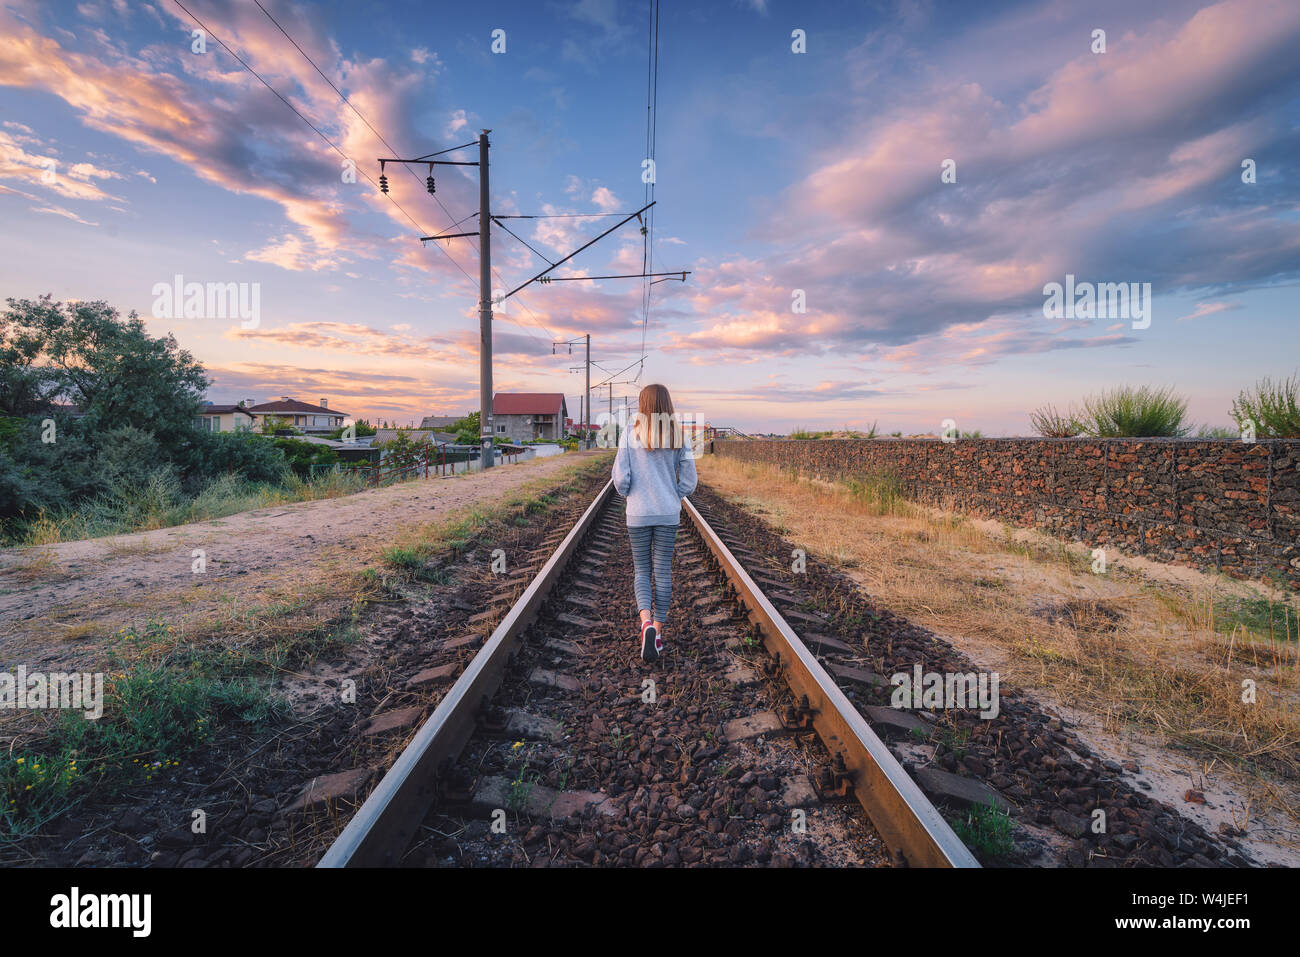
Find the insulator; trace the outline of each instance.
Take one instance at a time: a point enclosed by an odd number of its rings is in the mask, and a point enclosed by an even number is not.
[[[428,176],[426,179],[426,186],[427,190],[431,195],[436,193],[436,188],[435,181],[433,176]]]
[[[389,191],[388,181],[386,175],[381,174],[379,178],[379,186],[382,193],[387,194]]]

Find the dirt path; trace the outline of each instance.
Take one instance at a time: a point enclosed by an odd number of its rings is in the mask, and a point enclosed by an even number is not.
[[[337,498],[263,508],[210,521],[147,532],[0,552],[0,659],[47,663],[67,659],[71,641],[96,638],[151,619],[180,623],[216,613],[230,614],[266,604],[294,602],[327,590],[340,573],[354,573],[372,563],[401,530],[449,518],[478,504],[491,504],[526,485],[557,483],[604,451],[568,453],[452,478],[419,480]],[[196,550],[202,550],[205,572],[195,573]]]

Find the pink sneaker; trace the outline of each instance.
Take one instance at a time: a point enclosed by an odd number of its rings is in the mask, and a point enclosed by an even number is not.
[[[663,649],[663,643],[652,621],[647,621],[642,623],[641,632],[641,657],[648,662],[653,662],[659,658]]]

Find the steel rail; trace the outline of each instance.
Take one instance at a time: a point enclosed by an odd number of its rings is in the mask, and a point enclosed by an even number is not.
[[[474,733],[480,708],[496,694],[525,629],[531,624],[614,491],[612,482],[607,482],[390,769],[318,863],[319,868],[390,866],[396,865],[436,799],[438,775],[456,759]],[[684,510],[726,576],[796,697],[808,696],[813,727],[831,755],[841,755],[852,781],[853,792],[890,850],[911,866],[978,867],[978,863],[749,575],[693,504],[684,498]]]
[[[396,866],[435,799],[437,777],[445,762],[453,762],[473,734],[481,704],[495,695],[524,630],[534,619],[613,491],[612,480],[601,490],[412,740],[318,863],[319,868]]]
[[[813,727],[830,754],[842,756],[851,776],[854,794],[890,850],[914,867],[980,867],[977,861],[875,733],[688,498],[683,500],[684,509],[746,608],[750,621],[758,630],[769,653],[776,657],[797,701],[806,694],[813,713]]]

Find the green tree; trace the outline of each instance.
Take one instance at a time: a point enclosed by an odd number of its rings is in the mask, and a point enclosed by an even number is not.
[[[479,410],[470,413],[452,425],[449,431],[455,432],[457,436],[457,444],[479,446],[481,442],[481,419]]]
[[[358,419],[350,426],[344,426],[330,432],[326,437],[336,440],[340,440],[345,432],[350,428],[354,429],[354,433],[357,437],[372,436],[376,434],[377,428],[369,423],[367,419]]]
[[[188,443],[194,419],[203,406],[203,394],[210,382],[190,352],[181,349],[172,334],[154,338],[134,310],[123,320],[118,311],[104,301],[62,303],[45,294],[38,301],[7,299],[8,310],[0,321],[0,361],[15,360],[0,377],[7,382],[15,407],[0,410],[28,414],[41,408],[22,408],[23,404],[59,400],[76,405],[84,417],[84,425],[95,433],[129,423],[152,433],[161,449],[176,452]]]
[[[147,459],[150,466],[183,463],[192,454],[197,432],[193,425],[209,381],[191,353],[179,348],[174,336],[151,337],[136,312],[124,318],[104,301],[65,303],[46,295],[36,300],[8,298],[0,319],[0,413],[7,421],[0,447],[0,474],[6,475],[0,495],[0,518],[36,508],[67,505],[105,490],[109,481],[128,482],[141,473],[134,459]],[[56,441],[44,441],[44,418],[54,420]],[[76,405],[76,416],[66,405]]]
[[[413,441],[406,429],[399,429],[395,438],[387,442],[379,443],[376,447],[381,450],[383,464],[386,469],[403,469],[424,463],[429,450],[427,443]]]

